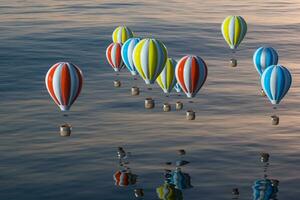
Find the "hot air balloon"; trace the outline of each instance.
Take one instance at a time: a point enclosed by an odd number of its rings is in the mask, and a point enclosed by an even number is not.
[[[134,185],[136,183],[137,179],[137,175],[133,174],[129,171],[125,170],[117,170],[119,171],[115,172],[113,176],[115,183],[116,186],[125,186]]]
[[[207,77],[207,67],[203,59],[198,56],[190,55],[192,56],[185,56],[178,61],[176,68],[176,77],[178,82],[180,86],[187,96],[189,98],[191,98],[195,96],[201,88],[205,82]]]
[[[171,180],[170,183],[175,185],[175,188],[182,190],[183,189],[187,189],[192,188],[191,182],[191,178],[189,174],[188,173],[184,173],[179,169],[181,168],[177,168],[176,170],[172,172],[171,176]]]
[[[166,64],[164,68],[156,80],[158,84],[162,89],[165,94],[169,95],[169,94],[174,87],[176,83],[175,69],[176,67],[177,62],[173,59],[172,58],[168,58],[166,62]]]
[[[276,105],[280,103],[280,102],[287,93],[291,85],[292,81],[292,77],[289,71],[286,67],[279,65],[274,65],[270,66],[263,72],[261,80],[261,84],[264,91],[269,99],[273,105]]]
[[[122,57],[123,61],[125,64],[127,68],[133,76],[137,75],[137,71],[134,65],[133,60],[133,56],[132,56],[134,48],[138,43],[141,39],[139,38],[131,38],[127,40],[122,47],[121,52]]]
[[[226,17],[222,24],[221,28],[223,36],[225,40],[229,46],[233,53],[235,53],[235,51],[238,47],[240,43],[241,43],[247,32],[247,25],[245,20],[240,16],[229,16],[227,17]],[[232,67],[236,67],[237,65],[237,61],[235,58],[231,58],[230,60],[230,64]]]
[[[261,78],[261,84],[264,91],[267,96],[271,102],[274,106],[274,110],[276,107],[287,93],[291,85],[292,81],[292,77],[288,69],[280,65],[273,65],[271,66],[270,66],[265,70],[264,71]],[[279,117],[275,115],[271,115],[272,120],[272,124],[274,125],[278,125],[279,121]]]
[[[222,24],[221,28],[223,36],[225,40],[231,49],[233,50],[237,49],[240,43],[241,43],[247,32],[247,25],[245,20],[240,16],[229,16],[227,17],[226,17]]]
[[[73,64],[68,62],[60,62],[53,65],[48,71],[46,75],[45,80],[46,87],[50,95],[54,101],[59,107],[63,111],[68,111],[79,95],[82,87],[83,81],[83,76],[80,68]]]
[[[275,49],[271,47],[259,47],[255,52],[253,56],[253,61],[254,65],[260,76],[261,76],[264,70],[268,67],[272,65],[277,65],[278,61],[278,55]]]
[[[112,39],[114,43],[121,43],[121,44],[125,43],[128,39],[133,37],[133,33],[132,32],[128,27],[124,26],[120,26],[118,27],[113,31],[112,35]]]
[[[147,38],[140,41],[135,47],[133,53],[133,57],[134,65],[139,73],[140,75],[144,80],[147,85],[151,84],[155,83],[154,82],[162,71],[165,66],[167,58],[167,50],[164,44],[160,41],[156,39],[151,39]]]
[[[106,52],[106,57],[109,63],[114,70],[115,72],[119,72],[123,67],[124,66],[121,55],[121,50],[122,46],[121,43],[112,43],[107,47]]]
[[[179,84],[178,82],[177,82],[174,87],[174,88],[178,94],[179,93],[183,90],[182,89]]]
[[[166,182],[164,184],[156,189],[157,194],[159,199],[162,200],[183,200],[183,196],[181,190],[175,188],[175,186]]]

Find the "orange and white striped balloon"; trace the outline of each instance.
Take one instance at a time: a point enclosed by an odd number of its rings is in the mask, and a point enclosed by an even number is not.
[[[207,77],[207,66],[203,59],[198,56],[190,55],[192,56],[185,56],[179,60],[179,61],[176,66],[176,70],[175,70],[177,81],[182,89],[184,91],[188,98],[191,98],[195,96],[201,88],[205,82]]]
[[[115,70],[113,71],[119,72],[123,67],[124,66],[123,61],[121,56],[121,52],[122,44],[120,43],[111,43],[107,48],[106,53],[106,57],[109,63],[112,67]]]
[[[83,76],[80,68],[75,65],[71,63],[65,62],[60,62],[53,65],[48,71],[46,75],[45,80],[46,87],[50,95],[54,101],[59,107],[63,111],[68,111],[79,95],[81,91],[83,82]]]

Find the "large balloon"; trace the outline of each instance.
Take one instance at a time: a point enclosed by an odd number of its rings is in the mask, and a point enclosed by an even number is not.
[[[137,75],[137,71],[134,65],[133,60],[133,51],[135,46],[137,45],[140,40],[140,38],[131,38],[127,40],[122,47],[121,52],[122,57],[123,61],[125,64],[128,70],[130,71],[133,76]]]
[[[189,98],[190,98],[194,97],[201,88],[205,82],[207,77],[207,66],[203,59],[198,56],[192,56],[185,56],[178,61],[176,68],[176,77],[178,82],[180,86],[187,96]]]
[[[268,67],[272,65],[277,65],[278,61],[278,55],[276,51],[271,47],[259,47],[255,52],[253,56],[253,62],[256,69],[260,75],[261,76],[264,70]]]
[[[162,200],[183,200],[183,196],[181,190],[175,188],[175,186],[166,182],[164,184],[156,189],[157,194],[159,199]]]
[[[126,40],[133,37],[133,33],[132,32],[128,27],[124,26],[120,26],[118,27],[113,31],[112,35],[112,39],[114,43],[119,43],[123,44]]]
[[[124,170],[120,170],[116,172],[115,172],[113,176],[115,183],[115,185],[120,186],[126,186],[135,184],[137,180],[137,175],[131,173],[131,172]]]
[[[226,42],[227,42],[231,49],[236,49],[242,41],[247,32],[247,25],[245,20],[240,16],[229,16],[227,17],[226,17],[222,24],[222,28],[221,26],[223,36]]]
[[[273,105],[278,104],[279,104],[283,97],[285,96],[289,89],[291,85],[292,81],[292,77],[288,69],[280,65],[272,65],[267,68],[263,73],[261,79],[261,84],[264,91],[267,96]]]
[[[173,59],[172,58],[168,58],[165,66],[163,70],[158,77],[156,81],[157,81],[158,85],[161,87],[164,92],[164,93],[169,94],[174,87],[174,86],[176,83],[175,69],[176,67],[177,62]]]
[[[45,78],[45,83],[48,91],[50,95],[54,101],[59,107],[63,111],[68,111],[79,95],[82,87],[83,81],[83,76],[80,68],[75,65],[71,63],[65,62],[60,62],[53,65],[48,71]]]
[[[121,51],[122,45],[119,43],[111,43],[107,48],[106,53],[106,57],[109,63],[116,72],[119,72],[123,67],[124,66],[121,55]]]
[[[138,43],[134,49],[133,54],[133,58],[134,64],[141,77],[144,79],[146,84],[153,84],[165,66],[165,65],[167,58],[167,50],[164,44],[160,41],[155,39],[151,39],[147,38],[142,40]]]
[[[182,89],[179,84],[178,82],[177,82],[174,87],[174,88],[178,94],[179,93],[183,90]]]

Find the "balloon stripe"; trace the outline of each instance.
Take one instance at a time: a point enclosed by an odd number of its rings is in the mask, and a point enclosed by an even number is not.
[[[191,84],[191,91],[195,91],[197,88],[197,84],[198,86],[199,81],[196,80],[199,80],[199,68],[196,66],[199,65],[197,62],[195,57],[192,58],[191,71],[191,79],[192,83]]]
[[[64,65],[64,63],[60,63],[60,64],[55,71],[53,77],[53,83],[54,93],[57,98],[60,105],[63,105],[62,97],[61,92],[61,75],[62,65]]]
[[[141,59],[141,64],[142,70],[145,76],[146,85],[147,84],[151,83],[150,82],[149,77],[150,79],[149,74],[149,60],[148,62],[149,58],[149,42],[148,39],[142,47],[141,52],[141,57],[138,59]]]
[[[77,77],[77,73],[75,69],[75,66],[73,64],[69,63],[68,64],[68,65],[70,77],[71,86],[70,91],[70,95],[67,105],[71,105],[72,102],[75,97],[77,90],[79,82],[78,80],[79,78]]]
[[[188,56],[184,57],[178,62],[176,69],[176,75],[178,82],[180,85],[183,91],[186,93],[188,92],[186,87],[184,83],[184,69],[185,63],[188,58]]]
[[[76,73],[78,78],[79,84],[76,94],[75,98],[73,99],[71,104],[71,106],[78,97],[80,93],[82,88],[83,78],[82,78],[83,76],[81,70],[77,67],[75,67]]]
[[[47,90],[48,90],[50,95],[57,105],[61,105],[60,104],[58,100],[55,95],[53,85],[53,79],[54,73],[57,68],[60,64],[61,63],[58,63],[54,65],[48,72],[46,76],[46,81],[45,79]]]
[[[69,100],[68,97],[69,99],[70,93],[70,77],[68,68],[67,64],[65,64],[62,66],[61,81],[61,86],[62,96],[63,104],[66,105],[67,105],[67,104]]]
[[[241,33],[241,22],[237,19],[239,18],[235,17],[235,29],[234,40],[234,44],[237,44],[238,46],[239,42],[239,37]]]
[[[158,65],[158,60],[157,56],[158,54],[157,49],[155,43],[151,40],[149,43],[149,52],[148,50],[149,57],[148,61],[149,69],[149,77],[153,77],[155,73],[155,71]]]

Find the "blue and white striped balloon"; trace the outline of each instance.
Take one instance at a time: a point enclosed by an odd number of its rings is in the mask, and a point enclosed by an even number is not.
[[[183,90],[182,89],[179,84],[180,83],[176,83],[174,87],[174,88],[178,94],[179,93]]]
[[[127,68],[131,73],[133,76],[137,75],[137,71],[134,65],[132,57],[133,52],[134,48],[138,43],[141,39],[139,38],[130,38],[124,43],[122,47],[121,54],[123,61],[125,64]]]
[[[272,65],[277,65],[278,61],[278,54],[275,49],[274,49],[271,47],[259,47],[255,52],[253,56],[253,62],[256,69],[260,75],[261,76],[264,70],[268,67]]]
[[[292,78],[291,74],[287,68],[283,66],[279,65],[272,65],[267,68],[263,73],[261,79],[261,84],[264,91],[267,96],[273,105],[277,104],[281,103],[280,102],[287,93],[290,87],[292,82]]]

